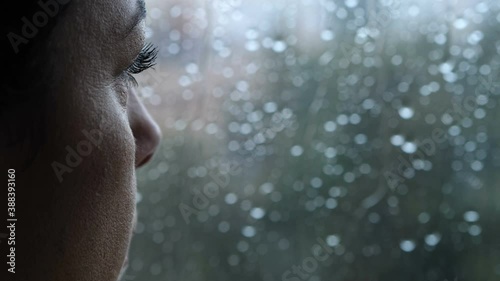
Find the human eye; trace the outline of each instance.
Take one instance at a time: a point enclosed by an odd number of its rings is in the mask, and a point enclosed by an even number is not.
[[[146,43],[143,47],[132,63],[128,66],[124,72],[126,75],[129,81],[135,85],[137,85],[137,82],[133,75],[138,74],[154,66],[157,56],[158,50],[154,44],[150,43]]]

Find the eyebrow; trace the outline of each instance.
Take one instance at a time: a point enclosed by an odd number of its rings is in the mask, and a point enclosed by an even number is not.
[[[128,27],[126,32],[124,38],[128,37],[139,24],[145,19],[147,12],[144,0],[137,0],[137,8],[136,12],[132,18],[131,23],[132,24]]]

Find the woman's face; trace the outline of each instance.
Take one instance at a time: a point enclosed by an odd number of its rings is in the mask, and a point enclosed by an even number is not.
[[[49,56],[54,79],[47,103],[46,118],[46,141],[40,149],[40,153],[26,172],[17,175],[18,186],[23,185],[29,188],[24,204],[30,204],[30,210],[42,210],[39,214],[27,213],[24,219],[38,237],[36,241],[24,243],[31,246],[33,256],[28,258],[34,275],[43,280],[116,280],[124,264],[134,222],[136,185],[135,170],[150,159],[157,147],[160,137],[160,130],[141,103],[125,72],[144,47],[144,4],[137,0],[72,0],[54,28],[48,42]]]

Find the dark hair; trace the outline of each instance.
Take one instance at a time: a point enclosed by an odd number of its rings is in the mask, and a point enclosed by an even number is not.
[[[0,131],[0,145],[8,146],[29,140],[30,158],[34,157],[44,139],[45,132],[44,123],[45,112],[51,77],[51,71],[49,61],[49,53],[47,47],[47,40],[62,11],[66,9],[69,0],[23,0],[9,2],[8,8],[2,19],[2,47],[1,51],[3,72],[0,82],[0,123],[5,123]],[[18,113],[13,117],[13,112],[18,112],[22,110],[21,118]],[[12,120],[12,118],[20,118],[23,120]]]
[[[48,55],[45,48],[45,43],[59,17],[60,12],[65,9],[69,1],[53,0],[27,0],[13,3],[9,6],[9,10],[3,18],[2,29],[2,57],[4,72],[1,82],[2,96],[0,100],[0,110],[18,103],[24,103],[34,99],[38,99],[43,93],[38,92],[37,94],[31,92],[39,90],[44,77],[48,73],[44,68],[45,60]]]

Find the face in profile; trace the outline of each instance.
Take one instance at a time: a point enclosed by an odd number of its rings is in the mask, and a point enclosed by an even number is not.
[[[1,123],[5,125],[0,150],[3,154],[1,165],[3,170],[16,169],[16,208],[18,220],[17,270],[15,280],[103,280],[116,281],[126,262],[126,256],[134,223],[136,183],[135,170],[148,162],[157,148],[160,138],[160,130],[138,98],[133,76],[153,65],[156,52],[145,40],[144,29],[145,7],[141,0],[75,0],[58,2],[54,0],[46,2],[50,24],[38,26],[31,22],[33,18],[28,14],[26,20],[18,20],[9,24],[20,27],[14,33],[19,53],[14,53],[11,44],[10,57],[29,57],[23,65],[28,71],[16,73],[18,81],[32,82],[30,91],[19,90],[24,85],[3,79],[2,88],[10,88],[10,96],[5,98]],[[38,32],[31,38],[24,37],[22,28],[27,24],[34,24]],[[31,77],[21,77],[23,72],[39,74]],[[17,93],[29,98],[14,99]],[[36,10],[44,11],[39,5]],[[35,46],[29,47],[36,40]]]

